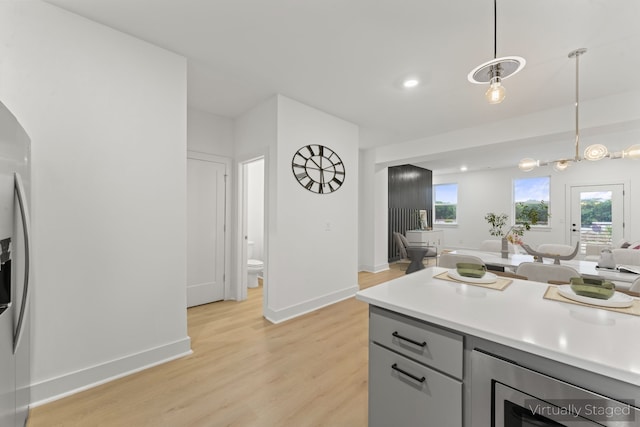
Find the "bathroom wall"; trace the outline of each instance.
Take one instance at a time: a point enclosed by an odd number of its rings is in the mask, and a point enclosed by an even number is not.
[[[248,240],[254,242],[254,250],[252,258],[259,260],[264,260],[264,160],[262,159],[247,164],[248,207],[247,218],[247,232]]]

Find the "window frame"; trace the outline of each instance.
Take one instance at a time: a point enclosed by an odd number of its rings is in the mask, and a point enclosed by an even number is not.
[[[458,198],[459,194],[459,184],[456,182],[446,182],[448,183],[432,184],[432,194],[433,222],[433,226],[458,226],[459,210]],[[446,221],[438,222],[437,219],[436,210],[436,206],[443,206],[447,204],[437,205],[436,190],[437,187],[442,187],[444,186],[455,186],[455,194],[456,198],[455,205],[455,220],[451,222],[444,222]]]
[[[524,181],[547,178],[547,200],[539,199],[547,205],[547,219],[546,223],[531,224],[531,229],[542,230],[550,228],[550,216],[551,206],[550,202],[551,198],[551,175],[544,175],[540,176],[535,176],[527,177],[513,178],[512,183],[511,223],[511,227],[518,225],[516,216],[517,212],[517,204],[522,202],[517,202],[516,187],[517,181]],[[536,198],[532,198],[529,196],[528,200],[539,200]]]

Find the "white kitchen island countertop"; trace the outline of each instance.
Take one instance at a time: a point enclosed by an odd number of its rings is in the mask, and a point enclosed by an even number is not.
[[[515,280],[503,291],[434,278],[438,274],[448,270],[438,267],[431,267],[358,292],[356,298],[367,303],[448,328],[589,371],[635,385],[640,385],[640,316],[618,313],[603,309],[544,299],[543,296],[549,285],[533,281]]]

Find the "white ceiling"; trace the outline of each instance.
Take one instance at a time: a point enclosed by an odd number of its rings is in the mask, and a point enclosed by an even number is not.
[[[504,82],[508,92],[503,104],[488,105],[483,96],[486,86],[470,84],[465,76],[477,65],[493,58],[493,2],[489,0],[54,0],[47,2],[188,57],[188,105],[224,117],[235,118],[276,92],[360,125],[362,148],[407,141],[572,104],[575,96],[575,64],[566,54],[580,46],[590,49],[580,60],[580,97],[583,101],[640,88],[638,73],[640,62],[640,0],[499,0],[497,56],[519,55],[528,61],[524,70]],[[407,75],[420,77],[422,84],[414,90],[401,89],[400,83]],[[479,164],[482,151],[468,151],[469,158]],[[447,164],[443,157],[434,170]],[[568,122],[569,139],[574,123]]]

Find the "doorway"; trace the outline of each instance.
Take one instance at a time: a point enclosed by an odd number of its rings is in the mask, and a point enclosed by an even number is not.
[[[569,198],[570,202],[570,233],[572,247],[580,240],[580,253],[585,254],[587,244],[602,245],[612,245],[624,237],[625,216],[624,201],[624,184],[604,184],[597,185],[571,186]]]
[[[265,157],[257,157],[241,163],[240,172],[240,200],[241,230],[240,236],[241,240],[240,273],[240,299],[245,299],[249,296],[258,295],[266,296],[266,276],[267,264],[265,222]],[[262,292],[248,292],[248,290],[257,286],[262,286]],[[262,268],[258,267],[257,272],[255,265],[262,263]]]
[[[187,306],[191,307],[225,299],[226,295],[225,282],[225,272],[228,268],[228,259],[226,255],[228,247],[225,226],[227,215],[227,199],[226,182],[227,172],[230,167],[230,160],[202,153],[188,152],[187,157]]]

